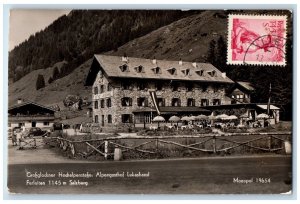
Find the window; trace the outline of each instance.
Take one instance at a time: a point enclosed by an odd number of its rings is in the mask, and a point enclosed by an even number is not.
[[[141,73],[144,72],[144,67],[142,65],[138,65],[140,66],[133,68],[135,69],[137,73]]]
[[[179,83],[173,83],[172,86],[172,91],[179,91]]]
[[[101,108],[104,108],[104,100],[103,98],[100,102]]]
[[[111,98],[108,98],[106,101],[106,105],[107,107],[111,107]]]
[[[121,85],[122,89],[127,90],[131,89],[131,83],[129,82],[124,81],[120,83],[122,84]]]
[[[155,85],[155,87],[157,91],[161,91],[163,88],[163,82],[156,82]]]
[[[107,86],[107,91],[111,91],[112,89],[112,87],[109,83]]]
[[[202,87],[202,91],[205,92],[208,90],[208,85],[207,84],[203,84]]]
[[[98,115],[95,115],[94,117],[94,121],[95,123],[99,123]]]
[[[164,107],[165,105],[165,99],[163,98],[157,98],[157,103],[159,107]]]
[[[204,76],[204,71],[202,70],[197,70],[196,73],[200,76]]]
[[[213,105],[221,105],[221,100],[219,99],[213,99]]]
[[[186,76],[190,75],[190,69],[184,69],[186,70],[182,70],[182,73]]]
[[[101,121],[102,126],[104,126],[105,120],[104,119],[104,115],[101,115],[102,120]]]
[[[148,106],[148,102],[147,98],[143,97],[139,97],[141,98],[137,98],[137,105],[140,106],[147,107]]]
[[[100,87],[100,93],[103,93],[105,89],[105,87],[106,86],[102,85]]]
[[[108,115],[107,117],[108,123],[112,123],[112,115]]]
[[[171,106],[175,106],[176,107],[181,106],[180,101],[180,99],[178,98],[174,98],[173,97]]]
[[[209,100],[207,99],[201,99],[201,106],[208,106],[209,104]]]
[[[8,127],[11,127],[11,123],[8,123]]]
[[[186,86],[186,90],[189,92],[193,91],[194,86],[193,85],[193,84],[188,83]]]
[[[137,85],[137,89],[140,90],[144,90],[148,87],[147,86],[145,82],[138,82]]]
[[[176,68],[171,68],[167,70],[169,71],[168,72],[172,75],[176,75],[177,73]]]
[[[94,101],[94,109],[98,109],[98,101]]]
[[[159,67],[154,67],[156,68],[152,68],[153,72],[156,74],[161,74],[161,68]]]
[[[124,64],[125,65],[119,66],[119,67],[122,72],[128,72],[129,70],[129,69],[128,65]]]
[[[188,98],[187,101],[187,106],[195,106],[195,99],[191,98]]]
[[[95,86],[94,89],[94,94],[98,94],[98,86]]]
[[[44,127],[45,126],[49,126],[49,122],[43,122]]]
[[[126,97],[125,97],[121,99],[121,102],[122,106],[132,106],[132,98]]]
[[[217,75],[217,74],[215,70],[211,70],[213,71],[208,71],[208,74],[212,77],[218,76]]]
[[[122,123],[132,123],[132,118],[131,114],[122,114]]]

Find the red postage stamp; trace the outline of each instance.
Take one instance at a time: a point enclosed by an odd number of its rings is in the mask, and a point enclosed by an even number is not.
[[[257,15],[229,15],[228,32],[227,64],[240,65],[244,64],[257,65],[275,65],[286,66],[286,56],[285,52],[286,38],[287,23],[286,22],[286,16]]]

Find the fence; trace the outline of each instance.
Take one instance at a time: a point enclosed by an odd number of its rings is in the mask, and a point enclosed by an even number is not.
[[[214,134],[193,135],[183,136],[136,136],[132,137],[128,136],[118,137],[110,137],[99,139],[73,140],[60,137],[47,138],[45,143],[58,146],[71,157],[77,157],[88,158],[93,156],[104,160],[113,159],[116,148],[121,149],[123,154],[123,159],[142,158],[161,158],[170,157],[195,156],[221,154],[232,154],[261,153],[265,152],[278,153],[286,153],[286,145],[291,143],[291,132],[287,132],[285,133],[246,133]]]

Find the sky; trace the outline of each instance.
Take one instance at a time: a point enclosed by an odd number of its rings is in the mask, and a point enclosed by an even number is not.
[[[30,35],[42,30],[49,25],[55,20],[59,17],[70,12],[70,10],[56,10],[26,9],[14,9],[10,11],[9,37],[9,50],[11,50],[16,46],[30,37]]]

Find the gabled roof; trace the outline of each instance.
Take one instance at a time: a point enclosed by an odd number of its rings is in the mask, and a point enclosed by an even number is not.
[[[24,102],[10,106],[8,109],[8,111],[10,111],[14,109],[22,107],[28,105],[32,105],[40,107],[48,110],[51,111],[55,112],[55,110],[49,107],[43,106],[45,105],[38,104],[34,102],[30,101],[24,101]]]
[[[223,77],[221,72],[215,67],[211,64],[207,63],[196,63],[196,67],[191,62],[182,62],[182,65],[179,65],[178,61],[160,60],[156,60],[156,63],[154,64],[151,59],[139,58],[128,58],[127,62],[121,61],[122,57],[118,56],[98,55],[94,55],[94,59],[85,83],[86,86],[91,86],[95,80],[96,76],[100,69],[101,66],[103,70],[107,77],[128,78],[144,78],[153,79],[176,80],[180,80],[206,82],[229,83],[233,83],[233,81],[227,77]],[[125,64],[129,67],[129,71],[123,72],[121,71],[120,66]],[[135,68],[141,65],[144,67],[144,72],[136,72]],[[171,68],[175,68],[177,70],[176,75],[172,75],[168,70]],[[152,70],[158,66],[161,70],[159,74],[157,74]],[[185,75],[182,70],[190,69],[189,75]],[[207,73],[210,72],[215,70],[216,76],[211,76]],[[195,72],[203,70],[204,72],[203,76],[201,76]]]

